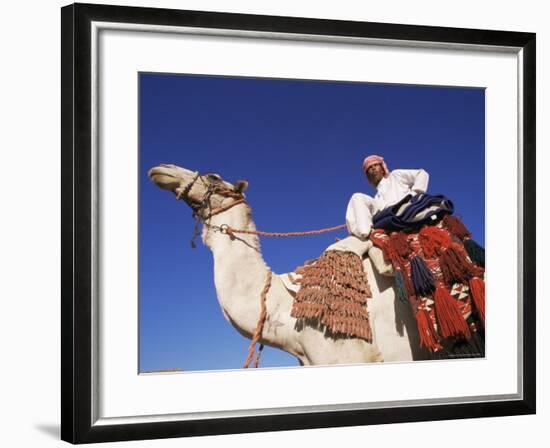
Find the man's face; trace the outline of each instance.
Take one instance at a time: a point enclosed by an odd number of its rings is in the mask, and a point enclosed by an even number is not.
[[[367,170],[366,174],[369,182],[375,186],[377,186],[384,176],[384,171],[382,166],[379,162],[375,164],[371,165]]]

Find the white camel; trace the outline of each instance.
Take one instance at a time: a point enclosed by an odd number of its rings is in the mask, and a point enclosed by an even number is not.
[[[212,251],[214,259],[214,278],[217,297],[225,318],[244,336],[251,340],[260,314],[260,295],[264,287],[268,267],[261,254],[258,236],[254,234],[240,234],[232,236],[223,231],[224,224],[234,229],[256,230],[250,207],[244,200],[243,192],[249,184],[241,180],[234,184],[224,181],[216,174],[201,174],[173,165],[162,164],[149,170],[149,177],[160,188],[171,191],[186,202],[203,222],[202,241]],[[297,321],[291,314],[295,292],[286,274],[272,276],[271,286],[266,297],[267,317],[260,340],[262,344],[278,348],[295,356],[302,365],[318,365],[402,361],[409,361],[420,357],[416,327],[408,304],[401,304],[395,297],[392,277],[380,275],[389,268],[383,261],[378,249],[370,247],[369,256],[364,259],[364,265],[372,291],[372,298],[368,300],[369,319],[373,335],[372,344],[360,338],[333,338],[325,335],[321,330],[306,326],[297,326]],[[365,243],[354,237],[348,237],[338,244],[366,252]],[[377,268],[373,269],[372,257]]]

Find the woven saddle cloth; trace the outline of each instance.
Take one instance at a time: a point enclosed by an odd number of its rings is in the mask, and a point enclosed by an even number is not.
[[[370,240],[363,241],[356,237],[351,235],[327,247],[326,251],[334,251],[350,252],[354,253],[366,262],[367,257],[369,258],[377,271],[382,275],[389,276],[393,276],[393,266],[385,261],[382,250],[374,246]],[[290,292],[296,293],[300,290],[300,285],[297,281],[303,276],[299,273],[295,272],[292,272],[279,275],[284,285]]]

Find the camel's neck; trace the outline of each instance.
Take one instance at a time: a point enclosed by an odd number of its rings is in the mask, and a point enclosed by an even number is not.
[[[233,238],[226,234],[213,230],[211,226],[219,226],[226,224],[234,229],[255,230],[255,225],[252,220],[250,207],[246,204],[239,204],[211,218],[209,226],[205,225],[203,229],[203,242],[213,251],[214,261],[214,278],[218,299],[225,314],[237,329],[246,335],[250,335],[254,330],[259,314],[259,298],[265,282],[267,267],[261,255],[259,240],[256,235],[238,234]],[[234,199],[225,199],[228,203]]]
[[[216,262],[223,262],[236,256],[243,257],[240,263],[253,264],[260,264],[265,271],[266,267],[261,254],[260,245],[258,236],[254,234],[235,234],[234,239],[226,234],[219,231],[219,227],[225,224],[236,230],[248,230],[255,231],[256,228],[252,218],[250,207],[245,203],[241,203],[219,214],[213,216],[209,221],[208,225],[204,225],[202,234],[203,242],[213,253]],[[224,206],[234,200],[230,198],[224,201]]]

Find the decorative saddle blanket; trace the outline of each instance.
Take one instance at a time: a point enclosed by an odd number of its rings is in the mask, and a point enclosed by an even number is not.
[[[484,268],[484,250],[470,238],[471,234],[456,216],[446,215],[441,220],[421,228],[398,231],[373,230],[368,241],[363,242],[355,237],[349,237],[329,247],[319,259],[308,262],[289,277],[296,295],[291,314],[303,324],[325,329],[327,335],[340,335],[346,337],[359,337],[371,342],[372,338],[366,299],[370,297],[370,289],[360,261],[363,253],[379,250],[385,266],[392,267],[395,283],[396,299],[409,304],[413,315],[416,319],[420,345],[426,348],[432,359],[484,357],[485,295]]]
[[[419,194],[414,196],[408,195],[397,203],[377,213],[373,218],[373,228],[383,229],[389,231],[395,231],[406,230],[414,228],[419,228],[426,224],[434,223],[442,218],[443,216],[453,214],[454,210],[454,205],[448,198],[442,195]]]
[[[367,307],[367,299],[372,295],[364,269],[361,257],[351,250],[327,250],[316,260],[310,262],[296,270],[301,277],[298,281],[301,287],[296,294],[291,313],[301,324],[310,325],[323,330],[327,336],[336,336],[357,337],[372,342],[372,334]]]
[[[480,357],[484,355],[485,297],[484,264],[484,250],[470,238],[471,234],[457,217],[445,215],[443,219],[431,225],[424,225],[420,230],[398,231],[389,231],[378,229],[371,231],[370,240],[383,251],[385,259],[394,266],[396,297],[403,302],[409,303],[417,322],[420,344],[428,349],[434,358]]]

